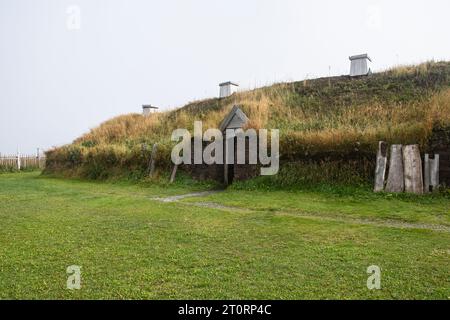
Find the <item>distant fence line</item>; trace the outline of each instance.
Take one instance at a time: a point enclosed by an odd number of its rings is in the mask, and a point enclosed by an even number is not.
[[[4,155],[0,154],[0,169],[13,169],[17,170],[28,169],[37,169],[44,168],[45,164],[45,156],[39,155]]]

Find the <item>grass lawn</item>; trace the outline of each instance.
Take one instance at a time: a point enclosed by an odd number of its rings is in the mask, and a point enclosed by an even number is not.
[[[38,173],[0,174],[0,299],[42,298],[47,299],[202,299],[313,299],[317,298],[360,299],[450,299],[450,293],[450,200],[443,197],[394,197],[365,193],[342,196],[312,191],[278,192],[229,190],[203,198],[187,199],[178,202],[164,203],[151,198],[193,192],[196,186],[172,187],[88,182],[41,177]],[[66,267],[79,264],[82,271],[82,286],[80,290],[66,290]],[[368,290],[366,284],[368,276],[366,270],[371,264],[381,267],[381,290]],[[235,211],[209,207],[199,207],[193,204],[202,200],[245,209]],[[386,223],[382,225],[358,223],[361,218]],[[407,228],[389,225],[390,221],[409,223]],[[444,230],[435,230],[426,226],[442,226]],[[423,228],[414,228],[414,223]]]
[[[307,190],[283,191],[274,190],[268,191],[257,190],[249,191],[230,188],[228,191],[199,198],[190,198],[183,201],[192,202],[205,201],[238,208],[248,208],[260,211],[279,212],[295,214],[307,214],[319,217],[327,217],[365,219],[376,221],[387,221],[445,226],[450,227],[450,197],[446,197],[440,194],[419,196],[415,195],[401,194],[374,193],[369,190],[360,189],[338,190],[344,192],[336,193],[334,189],[332,192]]]

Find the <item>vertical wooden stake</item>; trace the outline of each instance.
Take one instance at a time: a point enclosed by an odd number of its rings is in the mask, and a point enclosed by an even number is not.
[[[173,183],[175,180],[176,175],[178,167],[178,165],[174,165],[171,175],[170,179],[170,183]]]
[[[419,147],[418,145],[406,145],[403,150],[404,173],[405,183],[405,191],[411,193],[422,194],[424,189],[422,170],[422,164]]]
[[[433,191],[434,190],[439,186],[439,154],[434,154],[434,159],[430,159],[430,158],[429,154],[425,154],[424,163],[424,192],[426,193],[430,192],[430,188],[431,186]]]
[[[377,154],[375,176],[375,181],[374,192],[379,192],[383,191],[386,171],[387,161],[387,143],[383,141],[380,141],[379,144]]]
[[[440,159],[439,154],[435,154],[434,159],[431,163],[430,166],[430,178],[431,186],[433,187],[433,191],[438,187],[440,183],[439,178],[440,167],[439,166]]]
[[[154,173],[155,169],[156,156],[157,150],[157,144],[156,142],[153,146],[151,156],[149,167],[149,176],[152,177]]]
[[[403,164],[402,149],[402,145],[391,145],[390,150],[390,160],[388,177],[385,192],[400,193],[404,191],[404,173]]]
[[[21,152],[17,151],[17,168],[20,172],[21,168],[21,164],[20,153]]]
[[[430,191],[431,180],[430,175],[430,163],[429,154],[425,154],[424,161],[424,192],[427,193]]]
[[[37,148],[37,166],[39,170],[41,166],[40,165],[40,150],[41,149]]]

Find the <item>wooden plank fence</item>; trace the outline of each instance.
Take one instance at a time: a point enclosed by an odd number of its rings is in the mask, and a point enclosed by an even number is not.
[[[0,155],[0,169],[22,170],[23,169],[40,169],[45,167],[45,156],[39,155]]]

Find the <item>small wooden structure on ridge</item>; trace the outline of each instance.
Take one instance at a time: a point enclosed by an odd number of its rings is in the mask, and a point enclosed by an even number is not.
[[[355,76],[363,76],[371,74],[371,70],[368,65],[369,63],[367,62],[372,62],[371,58],[366,54],[359,54],[361,55],[350,56],[349,59],[351,61],[350,76],[354,77]]]
[[[151,114],[153,109],[153,111],[155,111],[159,109],[160,108],[150,105],[142,105],[142,110],[143,108],[142,114],[143,116],[147,116]]]
[[[236,92],[237,88],[239,85],[230,81],[229,81],[227,82],[226,82],[219,84],[220,90],[219,98],[224,98],[229,96]]]

